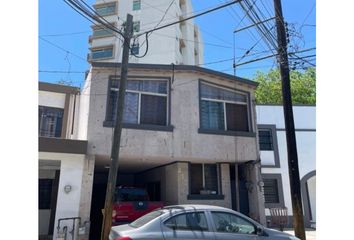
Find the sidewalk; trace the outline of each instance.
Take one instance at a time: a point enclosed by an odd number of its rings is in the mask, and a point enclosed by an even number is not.
[[[316,240],[316,230],[312,229],[306,229],[306,240]],[[285,230],[283,231],[292,235],[296,235],[294,234],[294,230]]]

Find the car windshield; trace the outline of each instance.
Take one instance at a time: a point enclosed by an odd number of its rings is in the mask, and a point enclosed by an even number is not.
[[[165,211],[161,210],[155,210],[141,217],[129,224],[131,227],[138,228],[146,224],[156,218],[162,215]]]
[[[148,201],[148,195],[145,189],[129,188],[121,188],[116,190],[115,199],[115,201],[123,201],[121,202],[130,201]]]

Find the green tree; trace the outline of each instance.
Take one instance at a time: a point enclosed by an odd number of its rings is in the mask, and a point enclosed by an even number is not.
[[[293,104],[316,104],[316,72],[315,68],[309,68],[305,71],[301,72],[296,70],[290,72],[291,87],[292,99]],[[258,71],[255,76],[253,80],[259,83],[255,93],[256,99],[257,104],[282,104],[282,93],[281,88],[280,73],[278,69],[274,70],[274,69],[266,73]]]

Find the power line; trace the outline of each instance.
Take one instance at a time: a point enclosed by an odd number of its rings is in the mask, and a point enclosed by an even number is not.
[[[148,49],[148,39],[149,35],[153,34],[152,33],[152,31],[150,34],[148,33],[145,34],[145,39],[143,43],[142,42],[142,46],[146,43],[147,46],[146,47],[145,53],[141,56],[137,56],[136,54],[132,54],[136,57],[138,58],[142,58],[147,55]],[[161,22],[162,22],[169,10],[173,3],[175,3],[175,0],[172,0],[171,2],[165,11],[162,17],[158,23],[156,24],[155,29],[156,29]],[[137,38],[134,38],[133,41],[133,45],[134,45]]]
[[[77,35],[86,33],[90,33],[92,31],[83,31],[79,32],[75,32],[67,33],[51,34],[39,35],[42,37],[55,37],[66,36]]]
[[[231,2],[229,2],[227,3],[217,7],[211,9],[198,14],[185,18],[181,20],[177,21],[164,25],[160,27],[155,28],[144,32],[145,33],[138,34],[137,37],[145,34],[148,33],[159,30],[163,28],[165,28],[179,23],[184,22],[197,17],[207,14],[212,12],[226,7],[236,3],[241,2],[241,0],[235,0]]]
[[[303,21],[300,27],[300,29],[303,27],[306,21],[311,14],[314,9],[316,5],[316,2],[314,2],[309,12]]]
[[[38,70],[38,72],[43,73],[54,73],[52,74],[57,73],[81,73],[79,74],[83,73],[86,73],[86,71],[70,71],[54,70]]]
[[[214,34],[209,32],[210,31],[207,31],[199,26],[198,27],[200,31],[209,35],[216,39],[229,45],[232,46],[232,44],[221,38]],[[145,2],[142,3],[144,4],[151,7],[152,8],[156,9],[158,11],[162,12],[164,11],[160,9],[155,6],[149,4]],[[192,26],[194,26],[194,24],[187,22],[185,23]],[[173,18],[169,18],[172,19],[176,18],[175,17],[174,15]],[[172,16],[171,14],[168,15]]]
[[[95,21],[101,24],[107,28],[119,34],[123,37],[124,37],[123,33],[117,28],[109,22],[99,14],[92,8],[82,0],[80,1],[84,4],[82,4],[77,0],[64,0],[64,2],[68,4],[71,8],[78,12],[83,16],[88,19],[95,24],[97,24],[92,21]]]
[[[43,38],[44,37],[39,36],[39,38],[43,41],[44,41],[57,48],[67,53],[69,53],[74,56],[78,58],[79,59],[83,60],[83,61],[87,62],[87,60],[79,56],[78,55],[71,52],[57,45],[50,41]]]

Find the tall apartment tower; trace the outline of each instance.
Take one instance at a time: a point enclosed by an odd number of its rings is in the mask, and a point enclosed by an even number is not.
[[[94,7],[98,14],[123,31],[123,25],[128,13],[133,15],[134,27],[134,34],[142,33],[147,30],[153,29],[157,26],[161,26],[176,21],[192,14],[192,7],[191,0],[96,0]],[[149,36],[148,41],[149,47],[147,55],[142,58],[138,58],[131,55],[129,62],[134,63],[167,64],[174,64],[197,65],[203,63],[203,46],[200,32],[197,26],[193,23],[193,19],[184,22],[170,26],[154,32]],[[121,36],[108,29],[96,25],[91,27],[93,32],[89,39],[91,46],[88,58],[90,62],[104,61],[105,62],[121,62],[123,41]],[[131,50],[137,55],[144,55],[146,48],[145,36],[143,35],[131,46]]]

